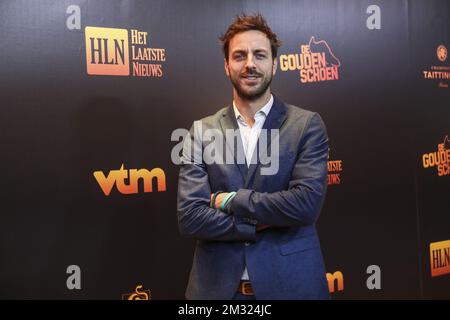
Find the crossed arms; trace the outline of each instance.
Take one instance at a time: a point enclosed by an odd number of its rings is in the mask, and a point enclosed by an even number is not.
[[[215,203],[211,202],[212,192],[208,179],[207,166],[203,163],[194,163],[184,151],[179,177],[178,188],[178,218],[180,233],[184,236],[204,240],[229,241],[254,241],[256,237],[256,231],[269,226],[283,227],[314,224],[318,217],[322,206],[326,191],[327,164],[328,152],[328,139],[325,127],[322,120],[318,114],[314,113],[307,123],[298,147],[298,155],[290,177],[288,189],[270,193],[266,192],[258,192],[249,189],[225,190],[228,192],[235,191],[236,193],[226,210],[216,209],[228,193],[218,194]],[[191,128],[192,143],[196,143],[194,140]]]

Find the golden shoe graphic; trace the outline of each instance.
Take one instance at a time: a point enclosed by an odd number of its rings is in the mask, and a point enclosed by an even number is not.
[[[122,300],[150,300],[151,295],[150,290],[142,290],[143,286],[142,285],[138,285],[133,293],[130,293],[122,295]]]

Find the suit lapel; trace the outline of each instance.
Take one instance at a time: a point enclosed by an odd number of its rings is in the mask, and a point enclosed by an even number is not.
[[[280,128],[286,119],[286,107],[283,102],[274,95],[274,101],[269,113],[265,121],[262,129],[266,130],[266,134],[268,134],[267,141],[267,149],[265,155],[270,149],[271,140],[270,138],[271,130]],[[258,142],[253,152],[251,164],[248,171],[245,181],[244,187],[248,188],[253,180],[253,177],[256,171],[261,164],[259,156],[259,138]]]
[[[245,155],[242,140],[240,134],[239,129],[235,115],[231,105],[225,110],[221,117],[220,122],[223,133],[226,140],[226,143],[230,149],[233,153],[234,157],[234,162],[238,167],[244,181],[247,176],[248,170],[245,160]],[[233,140],[227,139],[226,135],[226,131],[231,129],[235,132],[237,137]],[[244,161],[239,161],[242,163],[238,163],[237,153],[244,155],[243,159]],[[235,141],[237,141],[237,145],[235,148]]]

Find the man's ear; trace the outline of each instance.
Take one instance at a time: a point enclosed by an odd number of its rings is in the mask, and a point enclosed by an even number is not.
[[[273,64],[272,69],[273,67],[273,76],[274,76],[277,70],[278,62],[277,63],[277,58],[276,58],[274,59],[273,60]]]
[[[224,60],[224,66],[225,72],[228,77],[230,76],[228,65],[228,63],[225,57]]]

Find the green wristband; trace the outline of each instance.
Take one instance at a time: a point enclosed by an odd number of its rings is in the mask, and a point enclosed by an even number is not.
[[[224,210],[225,205],[230,197],[234,196],[237,193],[233,191],[233,192],[228,193],[226,197],[222,200],[220,207],[220,210]]]
[[[237,194],[236,193],[228,199],[224,206],[224,212],[229,213],[227,214],[231,214],[231,206],[233,202],[233,201]]]

